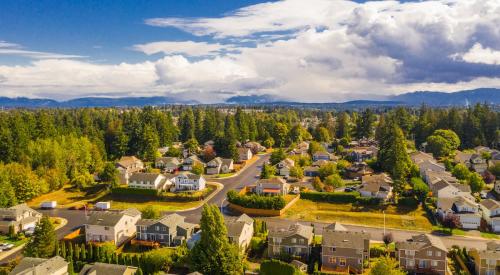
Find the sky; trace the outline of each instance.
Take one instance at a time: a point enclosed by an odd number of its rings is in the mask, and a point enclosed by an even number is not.
[[[382,99],[394,94],[422,90],[443,91],[447,92],[484,87],[500,88],[500,0],[372,1],[304,0],[263,1],[251,0],[75,0],[69,1],[47,0],[7,0],[0,2],[0,96],[43,98],[62,100],[81,97],[168,96],[208,103],[220,102],[234,95],[273,95],[279,98],[307,102],[337,102],[355,99]]]

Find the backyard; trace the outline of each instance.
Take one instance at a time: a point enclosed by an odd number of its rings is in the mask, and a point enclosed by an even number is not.
[[[284,218],[299,220],[316,221],[320,220],[324,222],[339,222],[347,224],[354,224],[378,227],[382,227],[384,222],[384,215],[382,211],[385,211],[386,221],[386,226],[390,228],[416,230],[432,230],[432,224],[428,219],[425,212],[420,206],[416,208],[411,208],[400,206],[397,207],[392,205],[386,206],[355,206],[349,203],[343,204],[320,202],[315,202],[308,200],[301,199],[284,213]]]
[[[72,187],[68,185],[59,190],[42,195],[27,202],[30,207],[36,208],[40,207],[41,203],[47,201],[57,201],[58,207],[64,208],[68,208],[74,206],[86,204],[92,201],[99,199],[107,193],[106,188],[102,188],[105,186],[97,186],[80,190]]]

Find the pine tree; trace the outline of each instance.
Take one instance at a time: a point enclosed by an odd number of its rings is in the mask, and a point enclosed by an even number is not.
[[[143,130],[141,156],[146,160],[150,161],[154,161],[158,156],[159,141],[157,132],[156,131],[151,125],[145,125]]]
[[[192,138],[195,138],[195,122],[194,115],[191,108],[185,108],[182,113],[179,121],[180,135],[181,141],[185,142],[186,141]]]
[[[65,241],[61,241],[60,250],[60,254],[59,254],[62,258],[66,259],[67,250]]]
[[[40,221],[35,228],[33,236],[30,242],[26,246],[24,251],[24,255],[30,257],[49,258],[55,256],[56,241],[57,241],[55,232],[54,227],[51,222],[48,216],[44,216]]]
[[[225,274],[239,274],[243,272],[242,260],[237,247],[229,242],[227,235],[227,230],[224,224],[223,216],[216,205],[204,205],[202,213],[201,224],[201,240],[196,244],[191,253],[191,262],[194,269],[206,275]]]

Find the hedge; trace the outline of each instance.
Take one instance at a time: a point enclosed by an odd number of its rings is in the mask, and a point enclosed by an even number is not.
[[[376,205],[381,204],[382,200],[378,198],[363,197],[362,198],[358,192],[343,193],[327,192],[301,192],[301,198],[313,201],[321,202],[338,203],[355,203],[363,205]]]
[[[112,189],[112,194],[125,195],[136,195],[153,196],[157,196],[158,194],[158,190],[152,189],[143,189],[133,188],[121,187],[117,187]]]
[[[272,260],[264,260],[261,265],[260,270],[260,274],[265,275],[298,275],[302,274],[300,271],[293,266],[289,264],[275,259],[270,259]]]
[[[286,205],[285,199],[281,196],[265,196],[253,194],[251,195],[239,195],[236,191],[232,190],[227,193],[227,198],[229,202],[246,208],[263,209],[279,210],[283,209]]]

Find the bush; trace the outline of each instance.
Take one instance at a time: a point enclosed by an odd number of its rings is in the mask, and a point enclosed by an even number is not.
[[[232,190],[227,193],[227,198],[229,202],[247,208],[263,209],[282,210],[286,205],[286,200],[281,196],[263,196],[254,194],[250,195],[239,195],[236,191]]]
[[[301,192],[301,198],[313,201],[325,202],[342,203],[355,203],[360,196],[359,192],[344,193],[322,192]]]
[[[265,238],[256,237],[252,237],[251,240],[250,244],[250,248],[253,252],[254,253],[258,254],[264,250],[266,246],[266,242]]]
[[[284,262],[279,261],[279,260],[272,259],[270,260],[264,260],[261,265],[260,270],[260,274],[265,275],[296,275],[301,274],[301,272],[291,265]]]
[[[376,246],[371,248],[370,249],[370,257],[373,258],[377,258],[381,256],[384,256],[386,252],[386,249],[384,247],[380,246]]]
[[[416,207],[419,203],[420,202],[413,197],[403,197],[398,200],[398,205],[408,207]]]

